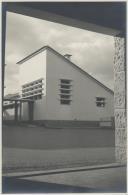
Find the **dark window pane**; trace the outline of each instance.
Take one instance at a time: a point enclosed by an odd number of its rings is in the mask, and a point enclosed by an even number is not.
[[[66,89],[70,89],[72,87],[69,85],[62,85],[61,83],[61,88]]]
[[[96,100],[99,101],[104,101],[106,99],[102,97],[96,97]]]
[[[70,80],[62,79],[61,78],[61,83],[70,84],[71,81]]]
[[[61,90],[60,89],[61,93],[70,94],[70,91],[66,90]]]
[[[61,98],[69,99],[70,97],[70,95],[61,95]]]
[[[70,104],[70,100],[61,100],[61,104],[65,104],[69,105]]]

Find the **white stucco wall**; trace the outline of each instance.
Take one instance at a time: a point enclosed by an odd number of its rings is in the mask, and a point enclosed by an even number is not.
[[[47,50],[47,76],[46,80],[47,86],[47,96],[46,109],[47,107],[46,115],[46,119],[49,120],[89,120],[87,121],[94,120],[98,120],[103,117],[110,117],[114,116],[114,111],[113,94],[110,93],[94,81],[89,78],[60,57],[54,54],[51,50]],[[59,79],[69,79],[73,80],[72,101],[71,105],[64,105],[60,104],[59,97]],[[106,103],[105,107],[97,107],[95,101],[96,103],[96,99],[97,95],[99,97],[105,97],[106,99]]]
[[[25,84],[44,77],[44,94],[43,99],[35,101],[34,106],[34,120],[85,120],[89,121],[94,120],[99,120],[102,118],[110,117],[114,116],[113,99],[114,99],[113,95],[98,84],[94,81],[81,72],[76,68],[51,51],[52,50],[47,49],[31,58],[20,65],[20,84],[21,86]],[[68,79],[72,80],[72,100],[71,105],[64,105],[60,104],[60,98],[59,93],[60,93],[59,89],[60,79]],[[106,97],[106,103],[105,107],[96,107],[96,97]],[[27,112],[28,107],[25,103],[22,110],[22,119],[27,121],[28,117]]]
[[[20,67],[20,86],[21,86],[27,83],[32,82],[41,78],[44,78],[43,83],[45,84],[43,85],[44,91],[43,90],[44,95],[43,98],[40,100],[36,100],[34,104],[34,120],[42,120],[42,118],[45,119],[45,115],[46,97],[46,51],[44,51],[36,55],[23,63],[24,64],[19,65]],[[28,120],[28,108],[27,104],[24,103],[22,111],[22,119],[24,120]]]

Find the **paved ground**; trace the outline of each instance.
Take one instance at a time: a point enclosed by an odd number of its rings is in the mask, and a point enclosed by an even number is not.
[[[84,166],[102,164],[110,163],[114,162],[114,148],[108,147],[110,148],[78,148],[50,150],[36,150],[32,149],[32,150],[28,149],[14,148],[4,148],[3,146],[3,171],[6,172],[22,171],[31,170],[43,170],[54,169],[62,167],[73,167]]]
[[[4,176],[3,181],[3,188],[2,192],[5,193],[73,193],[90,192],[95,192],[96,190],[97,189],[92,189],[87,187],[81,188],[83,187],[78,187],[67,185],[58,184],[45,182],[30,181],[22,179],[23,180],[19,179],[11,178],[5,178]]]
[[[57,192],[55,193],[69,192],[67,193],[76,192],[111,192],[115,193],[122,192],[126,192],[126,167],[114,167],[116,168],[112,168],[83,171],[66,173],[52,174],[51,176],[50,174],[46,175],[26,176],[27,177],[23,176],[17,178],[15,177],[3,177],[3,193],[34,193]]]

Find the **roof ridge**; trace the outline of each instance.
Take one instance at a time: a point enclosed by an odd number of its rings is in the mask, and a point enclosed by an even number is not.
[[[16,64],[20,64],[27,60],[28,59],[29,59],[35,55],[39,52],[42,52],[40,51],[44,50],[50,46],[46,45],[40,48],[34,52],[33,52],[25,57],[21,60],[16,63]]]

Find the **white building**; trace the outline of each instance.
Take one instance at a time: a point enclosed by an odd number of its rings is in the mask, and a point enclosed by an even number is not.
[[[21,93],[23,98],[30,98],[34,99],[34,120],[60,120],[83,121],[98,121],[102,118],[109,118],[114,116],[114,108],[113,103],[114,99],[114,95],[113,91],[108,88],[70,61],[67,57],[71,56],[63,56],[49,46],[45,46],[18,62],[20,66],[20,79]],[[28,120],[28,108],[27,103],[23,103],[22,114],[22,120]]]

